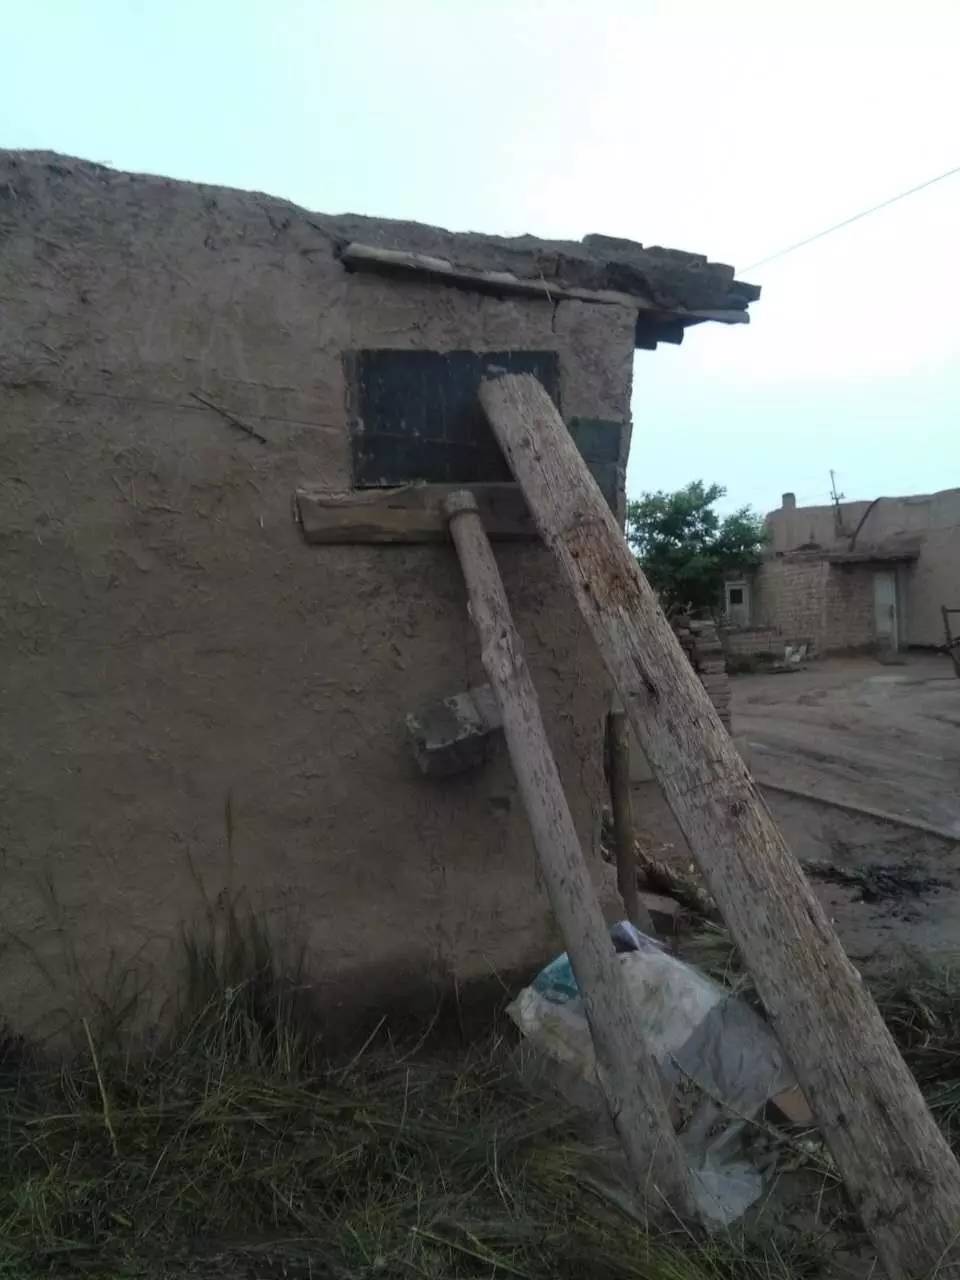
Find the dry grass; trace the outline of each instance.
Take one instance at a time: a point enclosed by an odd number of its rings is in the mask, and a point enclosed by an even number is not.
[[[700,1243],[685,1233],[650,1235],[596,1183],[593,1154],[556,1106],[523,1090],[513,1072],[507,1045],[495,1038],[466,1052],[412,1052],[383,1043],[340,1065],[319,1059],[297,959],[281,963],[261,922],[231,911],[221,929],[186,941],[186,998],[176,1033],[149,1057],[130,1061],[90,1037],[88,1051],[68,1068],[43,1066],[10,1040],[0,1073],[0,1277],[82,1275],[99,1280],[159,1276],[486,1278],[516,1276],[557,1280],[707,1280],[813,1275],[817,1254],[802,1240],[788,1257],[776,1243],[751,1249],[732,1237]]]
[[[515,1075],[510,1045],[495,1036],[466,1050],[399,1046],[381,1036],[345,1062],[329,1063],[320,1054],[300,954],[280,955],[262,921],[232,909],[184,942],[184,1004],[171,1037],[150,1054],[128,1059],[92,1028],[81,1039],[84,1051],[67,1067],[44,1064],[8,1035],[0,1043],[0,1279],[81,1274],[94,1280],[172,1277],[409,1278],[459,1280],[515,1276],[556,1280],[773,1280],[824,1274],[826,1243],[779,1231],[757,1243],[735,1233],[704,1242],[684,1231],[648,1233],[604,1184],[609,1172],[569,1115],[524,1088]],[[960,1142],[960,995],[953,969],[916,966],[875,989],[885,1016],[947,1133]],[[688,957],[751,994],[725,933],[714,927],[690,944]]]
[[[898,973],[871,984],[882,1013],[940,1125],[954,1148],[960,1152],[960,965],[954,960],[936,964],[917,958]]]

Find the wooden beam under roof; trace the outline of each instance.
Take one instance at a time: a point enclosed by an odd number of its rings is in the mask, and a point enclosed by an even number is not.
[[[417,277],[459,288],[497,295],[509,294],[525,296],[551,302],[571,299],[596,305],[617,305],[632,308],[641,314],[644,323],[638,327],[638,344],[646,346],[659,340],[677,342],[681,340],[683,325],[710,321],[727,324],[749,324],[749,314],[745,308],[687,308],[679,305],[668,309],[642,294],[611,289],[593,289],[567,284],[551,279],[519,276],[510,271],[474,270],[456,264],[447,259],[422,253],[383,248],[352,242],[341,251],[341,260],[348,270]],[[655,337],[662,328],[662,336]]]

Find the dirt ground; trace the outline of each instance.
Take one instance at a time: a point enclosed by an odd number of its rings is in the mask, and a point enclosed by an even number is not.
[[[908,655],[901,665],[887,665],[868,658],[823,660],[795,673],[733,678],[733,731],[792,849],[805,864],[816,891],[833,918],[847,950],[859,962],[889,964],[914,953],[960,952],[960,685],[947,658],[927,654]],[[635,790],[637,824],[655,839],[673,843],[677,860],[689,857],[686,845],[654,783],[640,783]],[[801,796],[788,794],[779,787],[803,792]]]
[[[736,677],[733,683],[734,733],[747,744],[754,773],[764,783],[777,783],[932,825],[960,839],[960,683],[948,658],[939,655],[917,654],[892,667],[865,658],[825,660],[792,674]]]

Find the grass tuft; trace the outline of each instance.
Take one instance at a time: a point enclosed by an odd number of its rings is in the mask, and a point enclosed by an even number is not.
[[[907,1063],[924,1092],[929,1106],[955,1149],[960,1149],[960,964],[955,957],[934,962],[923,957],[914,957],[899,972],[871,982],[871,987],[883,1015]]]
[[[161,1048],[135,1061],[88,1038],[87,1051],[66,1067],[36,1062],[8,1035],[0,1072],[0,1278],[66,1275],[119,1280],[166,1277],[417,1278],[424,1280],[489,1280],[516,1276],[539,1280],[778,1280],[822,1273],[824,1244],[800,1236],[770,1235],[760,1244],[734,1232],[705,1242],[684,1232],[651,1234],[625,1210],[596,1147],[556,1103],[533,1095],[517,1081],[510,1044],[495,1036],[458,1053],[372,1043],[343,1062],[324,1062],[307,996],[303,956],[281,953],[261,918],[230,908],[203,934],[184,939],[184,994],[175,1028]],[[950,1128],[960,1107],[960,1006],[951,976],[929,974],[892,984],[883,1006],[940,1118]],[[729,952],[716,932],[709,943],[730,973]]]
[[[33,1062],[9,1035],[0,1092],[0,1277],[68,1274],[115,1278],[140,1276],[439,1277],[595,1277],[599,1280],[710,1280],[721,1277],[800,1274],[738,1247],[696,1243],[687,1236],[651,1238],[590,1175],[594,1157],[562,1110],[521,1088],[506,1044],[494,1038],[458,1056],[367,1047],[344,1064],[323,1062],[300,954],[283,954],[262,919],[231,905],[209,913],[204,931],[184,938],[185,981],[176,1027],[165,1044],[137,1062],[99,1044],[86,1025],[87,1052],[67,1067]]]
[[[317,1065],[320,1028],[312,1010],[310,987],[306,974],[305,950],[280,943],[263,918],[230,898],[208,908],[203,930],[183,933],[184,976],[173,1043],[180,1057],[196,1056],[245,1065],[248,1069],[283,1075],[309,1074]]]

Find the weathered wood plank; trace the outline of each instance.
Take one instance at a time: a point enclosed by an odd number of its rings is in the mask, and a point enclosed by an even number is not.
[[[480,399],[547,544],[554,551],[608,668],[645,753],[749,969],[771,1021],[792,1064],[857,1209],[889,1273],[900,1278],[945,1274],[960,1265],[960,1169],[879,1013],[771,817],[753,781],[684,654],[652,591],[547,395],[532,377],[510,376],[483,382]]]
[[[631,790],[630,744],[627,718],[622,710],[613,710],[607,716],[607,740],[609,764],[609,786],[613,824],[618,888],[623,902],[626,918],[649,936],[654,933],[653,922],[648,911],[641,903],[638,892],[636,851]]]
[[[384,249],[352,242],[342,250],[341,259],[348,268],[417,275],[481,292],[520,294],[550,302],[563,299],[574,299],[599,305],[618,305],[655,313],[662,317],[672,336],[667,340],[677,341],[671,321],[686,318],[733,324],[750,323],[746,309],[725,308],[687,309],[679,306],[669,311],[642,295],[606,289],[597,290],[559,284],[553,281],[520,277],[508,271],[474,271],[458,266],[446,259],[409,251]]]
[[[471,493],[459,492],[446,499],[450,528],[467,584],[470,614],[480,638],[482,661],[499,703],[505,736],[548,893],[580,989],[595,1048],[600,1082],[634,1177],[656,1217],[668,1208],[692,1218],[695,1214],[687,1167],[671,1124],[657,1068],[644,1043],[642,1031],[601,912],[542,721],[538,700],[493,553]]]
[[[306,542],[319,544],[410,544],[448,542],[449,538],[444,502],[450,493],[460,489],[463,485],[417,484],[398,488],[355,490],[346,492],[300,489],[295,494],[296,513]],[[519,486],[513,483],[492,483],[473,486],[484,527],[491,539],[529,541],[539,537]]]

